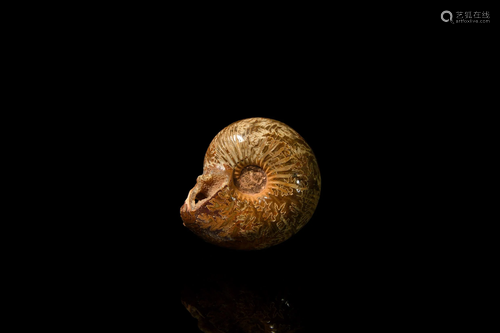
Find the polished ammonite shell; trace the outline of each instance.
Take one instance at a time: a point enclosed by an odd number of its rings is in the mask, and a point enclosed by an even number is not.
[[[210,144],[205,156],[203,172],[181,208],[181,216],[186,227],[208,242],[221,246],[236,249],[261,249],[283,242],[297,232],[309,221],[315,210],[320,196],[321,178],[317,162],[313,151],[301,136],[286,124],[268,118],[250,118],[235,122],[218,133]]]

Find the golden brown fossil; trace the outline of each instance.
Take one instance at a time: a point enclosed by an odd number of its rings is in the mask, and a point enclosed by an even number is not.
[[[238,121],[228,126],[218,133],[212,141],[205,155],[203,171],[181,208],[181,216],[186,227],[208,242],[224,247],[236,249],[262,249],[285,241],[301,229],[312,217],[319,200],[321,185],[321,177],[315,156],[311,148],[299,134],[287,125],[275,120],[264,118],[250,118]]]

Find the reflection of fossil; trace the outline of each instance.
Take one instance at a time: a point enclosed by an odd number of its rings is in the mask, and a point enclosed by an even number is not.
[[[198,327],[205,333],[250,333],[257,332],[303,332],[303,323],[299,312],[291,299],[291,295],[285,291],[273,290],[267,288],[223,282],[218,283],[211,280],[210,285],[206,285],[202,288],[186,289],[181,293],[182,303],[194,318],[198,319]]]
[[[203,174],[198,177],[196,185],[190,192],[181,209],[181,215],[185,226],[207,241],[220,246],[238,249],[261,249],[283,242],[301,229],[309,220],[313,214],[318,202],[321,188],[321,177],[314,153],[302,137],[290,127],[278,121],[264,118],[250,118],[233,123],[217,134],[210,145],[205,156]]]

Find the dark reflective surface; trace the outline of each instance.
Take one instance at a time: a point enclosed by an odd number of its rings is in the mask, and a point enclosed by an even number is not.
[[[254,274],[243,274],[225,275],[214,272],[206,275],[201,279],[195,279],[184,285],[181,291],[181,297],[182,303],[190,313],[197,320],[199,329],[205,332],[302,332],[305,326],[304,317],[298,292],[275,274],[276,280],[265,283],[258,281],[263,278]]]
[[[196,249],[201,251],[206,259],[184,269],[180,292],[180,301],[193,318],[188,326],[195,333],[195,327],[204,332],[305,332],[310,323],[307,306],[311,305],[308,299],[310,290],[308,274],[315,274],[304,265],[304,257],[293,250],[293,246],[283,246],[260,251],[246,252],[215,248],[208,244],[197,244]]]
[[[422,268],[432,262],[424,263],[418,259],[429,255],[423,247],[410,248],[412,241],[409,237],[400,240],[386,229],[366,223],[353,223],[348,226],[326,227],[320,223],[328,222],[313,219],[301,232],[285,243],[266,250],[246,252],[223,249],[201,242],[195,237],[187,237],[183,256],[184,264],[180,274],[179,312],[182,313],[185,332],[296,332],[335,331],[349,326],[353,329],[386,328],[405,329],[418,326],[432,314],[428,305],[421,307],[422,298],[429,297],[429,285],[433,278],[422,273]]]

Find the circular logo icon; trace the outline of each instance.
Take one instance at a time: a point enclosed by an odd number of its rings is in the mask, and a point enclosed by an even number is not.
[[[446,10],[441,13],[441,18],[443,22],[446,22],[451,21],[452,24],[453,22],[453,16],[451,12]],[[449,14],[449,19],[445,19],[444,16],[444,14]]]

